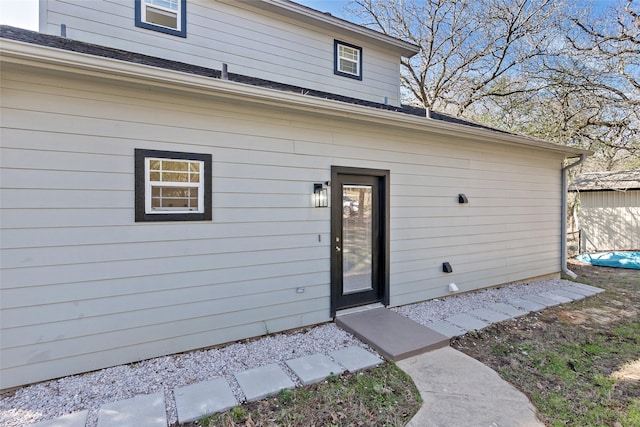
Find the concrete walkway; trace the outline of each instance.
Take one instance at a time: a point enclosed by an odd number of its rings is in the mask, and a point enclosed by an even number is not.
[[[545,427],[537,417],[535,408],[525,395],[500,378],[496,372],[474,359],[448,346],[448,339],[470,331],[483,329],[491,324],[521,316],[550,307],[583,299],[603,291],[602,289],[578,283],[572,283],[553,290],[479,308],[451,316],[440,321],[423,326],[399,315],[380,308],[349,314],[336,319],[336,323],[373,347],[388,359],[395,360],[399,367],[411,376],[419,391],[424,402],[422,407],[407,426],[412,427],[442,427],[475,426],[498,427]],[[445,338],[446,347],[441,346]]]
[[[407,426],[414,427],[456,427],[460,426],[513,427],[531,427],[544,426],[536,417],[536,410],[525,396],[498,376],[494,371],[472,358],[449,347],[439,348],[429,347],[425,353],[415,355],[415,349],[406,347],[405,343],[400,343],[401,349],[397,351],[390,349],[392,355],[408,357],[396,363],[412,377],[424,401],[423,406]],[[520,316],[552,306],[585,298],[604,290],[586,285],[574,283],[553,291],[474,310],[428,325],[431,330],[448,337],[463,334],[469,330],[482,328],[496,322]],[[287,366],[303,385],[321,381],[330,375],[348,371],[353,372],[375,366],[383,362],[379,356],[359,347],[349,347],[327,354],[316,354],[286,361]],[[98,427],[168,427],[164,393],[160,391],[102,405],[98,413]],[[193,421],[210,414],[225,411],[239,404],[225,378],[216,379],[194,384],[174,390],[179,423]],[[277,364],[273,364],[233,374],[248,401],[258,400],[295,386],[294,379]],[[88,414],[86,410],[34,424],[30,427],[85,427]],[[397,340],[391,339],[383,344],[393,344]]]
[[[406,427],[442,427],[473,426],[496,427],[544,427],[543,423],[537,419],[535,408],[525,395],[500,378],[496,372],[469,356],[450,347],[447,347],[397,362],[398,366],[412,377],[423,400],[423,406]]]

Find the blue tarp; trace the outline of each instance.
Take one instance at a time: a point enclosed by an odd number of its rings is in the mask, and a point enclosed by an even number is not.
[[[604,253],[581,254],[576,257],[579,261],[592,264],[592,265],[612,267],[636,269],[640,269],[640,252],[602,252]]]

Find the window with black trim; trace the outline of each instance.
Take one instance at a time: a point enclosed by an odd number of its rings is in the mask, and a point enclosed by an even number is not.
[[[346,77],[362,80],[362,48],[354,45],[336,40],[334,40],[334,74]]]
[[[153,30],[181,37],[186,37],[186,0],[135,0],[135,25],[139,27]]]
[[[136,149],[135,154],[135,222],[156,221],[203,221],[212,219],[211,193],[212,159],[211,154],[203,154]]]

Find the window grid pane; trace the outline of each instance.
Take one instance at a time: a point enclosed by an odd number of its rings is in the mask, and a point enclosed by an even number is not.
[[[340,45],[339,47],[340,49],[340,56],[346,59],[351,59],[349,60],[356,61],[358,58],[358,51],[355,49]]]
[[[144,0],[145,2],[146,3],[154,6],[159,7],[165,8],[174,11],[178,11],[178,1],[180,0]]]
[[[360,51],[356,49],[343,45],[338,44],[338,71],[358,76],[359,74],[359,69]]]
[[[201,211],[201,195],[200,188],[204,188],[201,171],[203,167],[203,162],[190,160],[168,159],[158,159],[148,158],[147,162],[148,166],[148,180],[151,197],[150,202],[150,208],[152,212],[186,212]]]
[[[194,161],[168,160],[159,159],[157,160],[150,160],[150,181],[167,182],[200,182],[200,162]]]
[[[358,74],[357,71],[357,63],[352,62],[344,59],[340,59],[340,71],[341,71],[353,74]]]
[[[160,210],[185,210],[194,211],[198,210],[198,188],[182,187],[162,187],[152,186],[152,197],[151,202],[152,208]]]
[[[180,31],[181,19],[181,0],[142,0],[141,21],[151,24],[156,25],[170,29]]]

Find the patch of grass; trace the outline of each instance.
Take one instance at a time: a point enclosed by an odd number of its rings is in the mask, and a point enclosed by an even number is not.
[[[635,399],[629,407],[628,411],[620,420],[621,425],[624,427],[635,427],[640,426],[640,399]]]
[[[420,407],[422,402],[419,393],[410,377],[392,363],[385,363],[375,368],[351,374],[331,375],[323,382],[290,390],[283,390],[271,398],[235,407],[228,412],[211,415],[197,423],[185,424],[190,427],[275,426],[281,427],[294,426],[404,426],[415,414]]]
[[[277,395],[280,405],[284,406],[289,405],[292,403],[293,399],[293,394],[291,390],[289,389],[282,389]]]
[[[636,381],[613,378],[611,374],[626,364],[640,359],[640,271],[633,271],[587,266],[572,266],[573,271],[579,272],[581,282],[604,288],[606,292],[590,298],[553,308],[515,320],[496,324],[484,330],[482,336],[468,335],[453,341],[454,346],[491,367],[530,397],[546,424],[550,426],[589,427],[613,426],[640,427],[640,384]]]
[[[230,415],[232,419],[236,422],[242,422],[246,419],[248,414],[246,410],[242,407],[240,406],[236,406],[230,410]],[[213,419],[210,415],[209,419],[209,423],[204,425],[210,425],[213,421]]]
[[[199,420],[198,422],[198,426],[206,426],[210,425],[211,421],[211,417],[212,416],[208,415]]]

